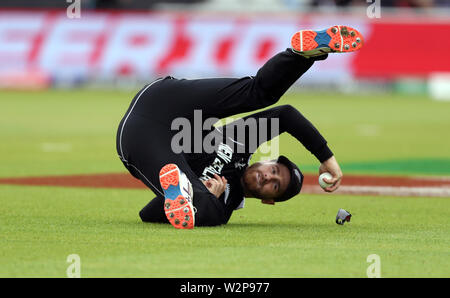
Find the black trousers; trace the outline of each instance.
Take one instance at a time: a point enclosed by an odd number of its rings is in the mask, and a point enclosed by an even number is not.
[[[179,154],[174,153],[171,148],[171,140],[175,132],[171,130],[171,122],[178,117],[183,117],[193,121],[194,110],[201,110],[203,119],[211,117],[222,118],[267,107],[277,102],[293,83],[313,65],[314,60],[305,58],[288,49],[279,53],[266,62],[258,71],[256,75],[242,78],[222,78],[187,80],[180,80],[169,77],[161,78],[145,86],[134,98],[119,125],[117,133],[117,151],[123,163],[133,176],[139,179],[158,196],[140,211],[140,218],[146,222],[168,222],[164,212],[164,193],[159,183],[159,170],[168,163],[175,163],[187,176],[193,185],[194,195],[193,203],[197,210],[195,221],[196,226],[206,226],[223,224],[227,222],[224,203],[211,194],[191,169],[183,153]]]

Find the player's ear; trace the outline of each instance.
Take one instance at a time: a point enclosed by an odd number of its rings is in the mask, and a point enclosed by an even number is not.
[[[264,205],[265,204],[275,205],[275,201],[272,199],[261,199],[261,201]]]

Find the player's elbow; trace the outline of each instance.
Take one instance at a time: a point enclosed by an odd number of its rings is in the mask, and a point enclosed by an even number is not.
[[[291,105],[287,104],[289,105],[281,105],[274,108],[279,116],[279,117],[283,119],[288,118],[286,119],[291,119],[292,116],[294,116],[299,113],[299,111]]]
[[[286,113],[290,113],[297,112],[296,108],[295,108],[291,105],[287,104],[289,105],[283,105],[279,106],[279,107],[281,111],[281,112]]]
[[[296,121],[301,118],[304,118],[302,114],[296,108],[291,105],[285,105],[278,107],[281,109],[280,114],[281,115],[280,118],[290,121]]]

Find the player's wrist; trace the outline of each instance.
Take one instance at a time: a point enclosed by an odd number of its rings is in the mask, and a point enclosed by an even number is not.
[[[321,147],[318,150],[312,154],[318,159],[320,163],[323,163],[330,159],[330,158],[334,156],[333,152],[331,150],[327,145],[326,143]]]

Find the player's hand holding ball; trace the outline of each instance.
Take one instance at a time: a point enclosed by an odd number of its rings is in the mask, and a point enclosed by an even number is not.
[[[320,173],[319,180],[319,185],[324,189],[333,185],[331,182],[333,177],[332,176],[330,173],[326,172],[325,172],[321,174]]]
[[[332,192],[336,190],[340,185],[343,175],[341,170],[334,156],[332,156],[327,160],[323,162],[319,168],[319,183],[322,188],[327,192]]]

